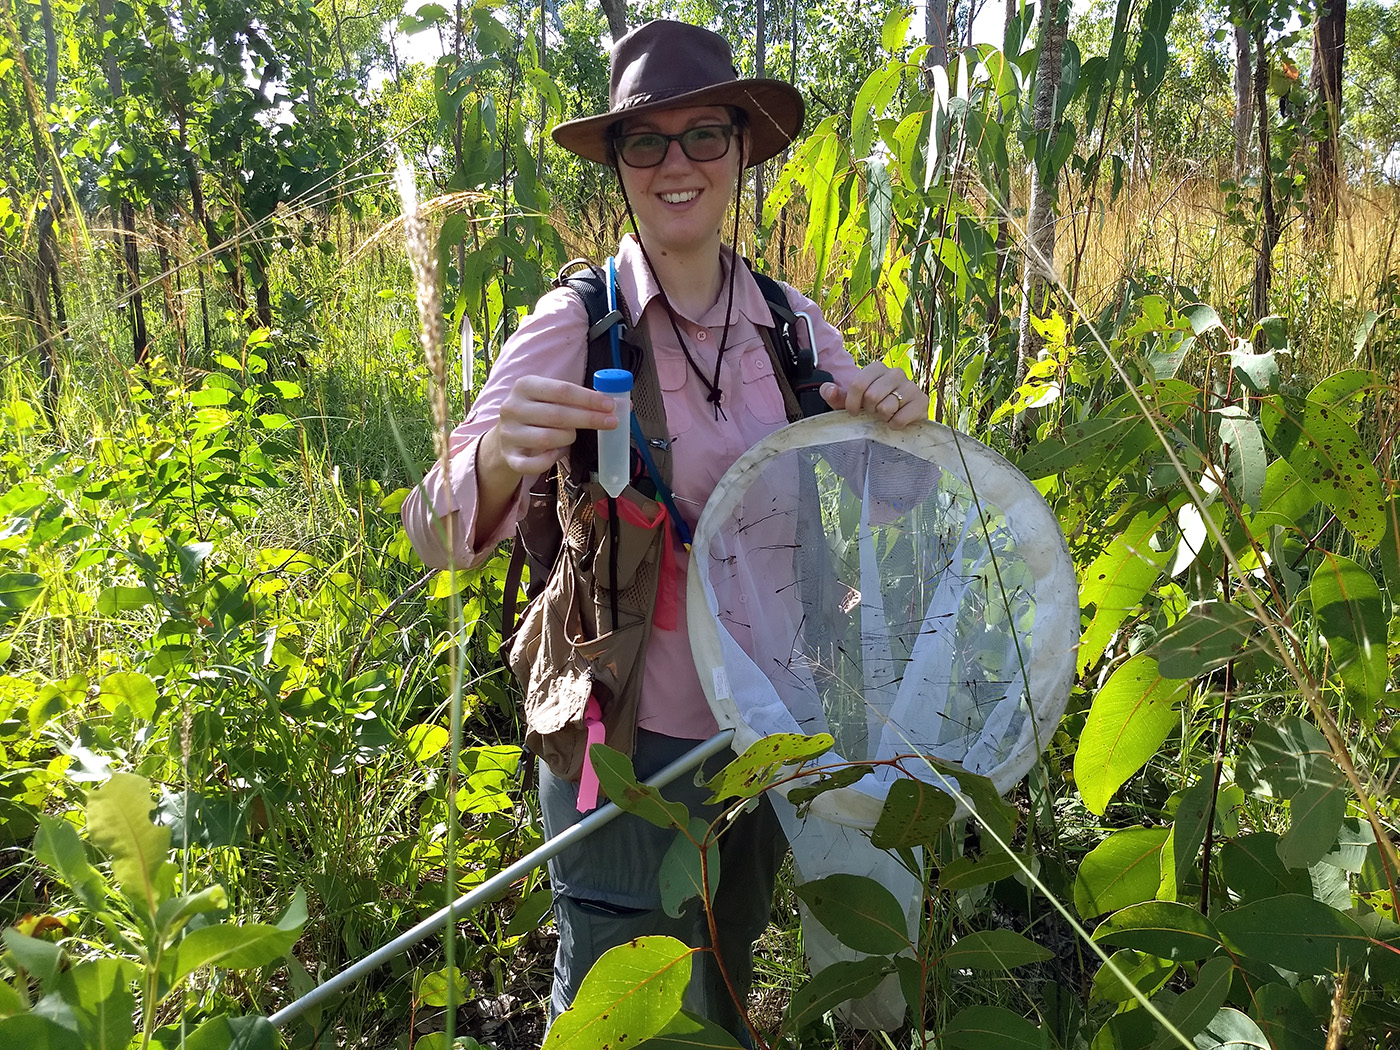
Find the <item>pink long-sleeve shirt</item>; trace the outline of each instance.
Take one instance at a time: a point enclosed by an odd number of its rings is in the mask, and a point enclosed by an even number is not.
[[[773,325],[772,315],[757,285],[742,264],[736,276],[731,325],[720,377],[724,417],[717,419],[704,385],[691,369],[675,337],[657,284],[630,234],[621,243],[616,258],[618,286],[638,327],[647,334],[655,360],[672,444],[672,487],[678,512],[694,527],[707,499],[728,467],[753,444],[786,423],[783,398],[757,327]],[[485,561],[499,542],[511,535],[525,508],[532,479],[525,479],[496,529],[477,532],[476,452],[479,440],[495,426],[502,402],[515,382],[525,374],[582,382],[587,360],[587,312],[578,296],[564,288],[548,292],[508,340],[465,421],[452,434],[451,492],[452,524],[460,562],[472,567]],[[691,655],[684,600],[679,601],[677,630],[652,630],[645,662],[637,725],[655,732],[685,739],[704,739],[717,731]],[[448,562],[439,523],[449,504],[440,466],[435,465],[403,504],[403,519],[412,544],[427,565],[442,567]],[[699,368],[710,377],[724,331],[729,271],[735,257],[726,249],[722,254],[723,283],[718,302],[694,319],[677,312],[677,323]],[[837,330],[822,318],[815,303],[785,285],[791,307],[813,316],[819,364],[844,390],[858,371]],[[683,596],[689,555],[677,550],[678,585]]]

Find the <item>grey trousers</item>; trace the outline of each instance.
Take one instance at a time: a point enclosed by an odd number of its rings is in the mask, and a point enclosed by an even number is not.
[[[661,906],[659,887],[660,862],[678,832],[658,827],[628,813],[549,861],[559,939],[550,1008],[550,1021],[570,1005],[590,967],[606,950],[642,935],[669,935],[694,948],[709,946],[708,926],[699,900],[690,901],[679,919],[668,916]],[[788,844],[770,804],[763,798],[754,809],[739,816],[720,837],[720,880],[715,895],[715,919],[725,966],[740,995],[746,997],[752,980],[752,946],[770,921],[774,882]],[[721,1025],[748,1046],[748,1034],[711,953],[693,955],[692,977],[683,1008]],[[551,838],[578,821],[577,785],[554,777],[541,762],[539,793],[546,834]],[[668,737],[639,729],[633,762],[639,779],[646,779],[701,742]],[[704,805],[709,790],[694,783],[695,775],[683,775],[662,791],[667,798],[685,803],[692,816],[713,820],[725,807]],[[727,752],[708,761],[699,776],[703,782],[732,758]]]

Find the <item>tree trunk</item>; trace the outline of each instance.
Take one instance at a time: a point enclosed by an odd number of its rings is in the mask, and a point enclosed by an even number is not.
[[[120,229],[119,237],[123,266],[119,272],[119,285],[126,294],[134,362],[139,365],[145,362],[149,353],[149,343],[145,321],[140,278],[139,256],[135,230],[135,209],[118,188],[113,188],[110,197],[114,217],[119,217]],[[124,93],[116,47],[104,47],[108,87],[115,108],[119,114],[123,111],[120,103]],[[99,22],[103,29],[111,28],[115,32],[113,21],[113,0],[98,0]],[[125,120],[119,116],[119,135],[125,135]]]
[[[762,79],[765,75],[766,51],[766,24],[764,0],[756,0],[755,77]],[[756,230],[762,227],[763,208],[765,195],[764,174],[764,164],[754,165],[754,225]]]
[[[927,0],[926,9],[925,36],[928,47],[924,62],[925,78],[929,83],[929,73],[935,67],[946,67],[948,60],[949,29],[948,25],[949,5],[948,0]]]
[[[1237,182],[1244,177],[1248,169],[1254,104],[1253,95],[1252,52],[1249,27],[1243,24],[1234,24],[1233,29],[1235,45],[1234,90],[1236,108],[1233,125],[1235,146],[1234,161],[1234,177]]]
[[[1262,219],[1252,294],[1253,319],[1257,321],[1269,313],[1269,296],[1272,274],[1272,251],[1279,237],[1279,222],[1274,206],[1269,135],[1270,109],[1267,99],[1268,65],[1263,26],[1256,26],[1253,31],[1256,56],[1254,91],[1258,117],[1258,136]],[[1263,333],[1255,340],[1262,352]]]
[[[1321,245],[1329,240],[1336,220],[1338,190],[1341,180],[1339,134],[1342,116],[1341,111],[1342,76],[1345,58],[1345,24],[1347,9],[1346,0],[1319,0],[1314,30],[1310,84],[1312,91],[1312,105],[1321,108],[1323,133],[1315,145],[1315,171],[1308,185],[1310,221],[1308,235]]]
[[[1056,172],[1048,172],[1042,177],[1042,164],[1032,164],[1030,194],[1026,231],[1027,240],[1022,284],[1023,294],[1021,307],[1016,372],[1017,388],[1024,382],[1031,364],[1038,356],[1044,341],[1031,324],[1032,317],[1046,317],[1050,311],[1054,283],[1055,215],[1058,188]],[[1061,82],[1063,45],[1067,35],[1070,0],[1045,0],[1038,15],[1037,37],[1039,46],[1035,93],[1032,103],[1032,126],[1039,140],[1051,132],[1056,100]],[[1012,439],[1014,447],[1023,448],[1028,444],[1033,417],[1030,409],[1013,415]]]
[[[997,171],[997,211],[995,249],[996,267],[994,281],[994,294],[987,318],[987,329],[993,334],[998,330],[1002,317],[1003,284],[1010,255],[1008,250],[1011,188],[1010,172],[1008,168]],[[1018,0],[1005,0],[1003,36],[1019,9]]]
[[[615,44],[628,30],[626,0],[599,0],[608,20],[612,40]]]

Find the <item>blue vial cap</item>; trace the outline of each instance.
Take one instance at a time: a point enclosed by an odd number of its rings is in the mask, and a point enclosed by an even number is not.
[[[608,368],[596,371],[594,375],[594,387],[597,391],[612,394],[616,394],[630,392],[633,388],[634,382],[633,375],[629,370]]]

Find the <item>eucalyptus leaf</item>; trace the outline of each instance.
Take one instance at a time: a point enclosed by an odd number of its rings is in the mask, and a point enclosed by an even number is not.
[[[1111,833],[1081,860],[1076,877],[1074,891],[1075,907],[1081,917],[1089,918],[1154,899],[1160,882],[1162,848],[1169,838],[1166,828],[1131,828]]]
[[[1209,601],[1193,606],[1158,636],[1145,653],[1157,658],[1160,673],[1165,677],[1179,679],[1195,678],[1240,657],[1249,647],[1256,622],[1246,609],[1233,603],[1220,601]]]
[[[940,1034],[945,1045],[960,1050],[1043,1050],[1046,1045],[1044,1033],[1033,1023],[1005,1008],[990,1006],[970,1006],[960,1011],[945,1025]]]
[[[742,1045],[728,1032],[711,1021],[682,1010],[654,1036],[641,1044],[642,1050],[742,1050]]]
[[[1279,857],[1288,869],[1308,868],[1317,863],[1331,851],[1337,840],[1346,812],[1349,792],[1339,774],[1338,781],[1332,784],[1310,783],[1291,799],[1289,809],[1290,825],[1278,844]]]
[[[701,818],[692,817],[686,832],[677,831],[662,860],[659,875],[661,900],[664,911],[673,918],[679,918],[684,912],[686,903],[694,898],[712,899],[719,886],[720,874],[720,856],[718,839],[710,834],[710,824]],[[706,842],[704,851],[705,866],[702,871],[700,842]],[[706,893],[706,873],[708,877],[709,894]]]
[[[1385,532],[1381,479],[1361,438],[1337,409],[1310,401],[1301,402],[1275,395],[1263,403],[1261,418],[1272,445],[1328,507],[1362,547],[1373,550],[1379,543]]]
[[[1165,960],[1189,961],[1207,958],[1222,944],[1221,935],[1212,921],[1193,908],[1172,902],[1152,901],[1120,910],[1100,924],[1094,932],[1093,939],[1100,942],[1144,951]]]
[[[638,781],[630,758],[603,744],[594,744],[588,751],[600,783],[608,798],[622,809],[641,817],[659,827],[680,829],[688,826],[690,815],[685,804],[665,799],[659,790]]]
[[[1219,435],[1225,455],[1227,485],[1239,504],[1254,509],[1259,509],[1267,472],[1267,461],[1263,436],[1258,424],[1247,412],[1237,406],[1230,406],[1216,411],[1219,416]]]
[[[1166,1050],[1180,1045],[1180,1036],[1190,1039],[1200,1032],[1215,1016],[1226,1000],[1234,973],[1234,966],[1229,957],[1221,955],[1207,960],[1200,968],[1194,985],[1177,997],[1164,1011],[1170,1026],[1153,1045],[1153,1050]]]
[[[958,939],[941,957],[941,962],[951,970],[1006,970],[1051,958],[1054,952],[1011,930],[987,930],[973,932]]]
[[[1139,654],[1118,667],[1094,698],[1074,760],[1075,779],[1085,803],[1092,813],[1102,814],[1115,791],[1156,753],[1170,732],[1179,722],[1178,707],[1190,693],[1189,682],[1171,679],[1160,673],[1156,659]]]
[[[1221,1008],[1204,1030],[1195,1036],[1194,1041],[1197,1050],[1273,1050],[1267,1038],[1255,1022],[1246,1015],[1231,1007]]]
[[[1216,923],[1219,933],[1232,950],[1261,962],[1305,975],[1334,973],[1359,964],[1365,958],[1369,939],[1354,919],[1310,896],[1285,895],[1252,902],[1218,916]]]
[[[1371,575],[1357,563],[1332,552],[1325,552],[1312,578],[1310,592],[1319,627],[1327,641],[1332,660],[1347,689],[1361,701],[1361,712],[1369,719],[1374,718],[1377,704],[1384,692],[1389,675],[1387,647],[1388,624],[1380,589]]]
[[[1120,536],[1116,537],[1081,576],[1080,607],[1094,609],[1092,619],[1082,634],[1077,665],[1082,672],[1093,666],[1103,654],[1113,635],[1126,617],[1137,608],[1167,563],[1168,552],[1153,552],[1148,542],[1166,517],[1166,509],[1136,515]]]
[[[900,903],[885,886],[868,877],[840,873],[797,885],[796,892],[820,922],[845,945],[857,951],[874,955],[892,955],[911,947],[906,915]]]
[[[1311,882],[1306,870],[1288,870],[1279,856],[1279,836],[1272,832],[1255,832],[1226,842],[1221,851],[1220,862],[1221,874],[1230,893],[1241,902],[1255,901],[1287,894],[1310,893]]]
[[[805,1026],[818,1020],[843,1002],[859,998],[874,990],[892,969],[890,960],[876,956],[852,961],[842,961],[826,966],[794,991],[789,1002],[787,1020],[793,1029],[800,1032]]]
[[[871,834],[871,843],[878,849],[890,849],[931,843],[944,829],[956,811],[956,802],[946,793],[923,781],[908,777],[903,777],[891,783],[877,823]]]
[[[820,733],[811,735],[780,733],[767,736],[755,742],[717,773],[706,785],[712,790],[710,802],[721,802],[730,798],[750,798],[760,793],[771,784],[785,766],[798,765],[827,753],[835,743],[830,734]]]
[[[1179,969],[1178,964],[1162,960],[1150,953],[1127,949],[1114,951],[1110,958],[1095,973],[1091,987],[1091,998],[1113,1003],[1125,1003],[1135,999],[1137,994],[1147,997],[1154,995]]]
[[[660,1033],[679,1013],[684,993],[690,979],[692,949],[672,937],[645,936],[613,948],[602,955],[586,975],[571,1007],[553,1022],[541,1050],[595,1050],[603,1046],[635,1045]]]

